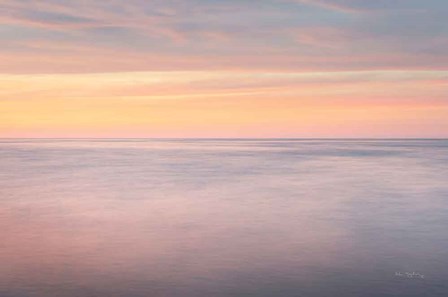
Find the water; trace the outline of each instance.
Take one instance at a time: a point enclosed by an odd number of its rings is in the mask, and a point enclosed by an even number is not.
[[[0,145],[0,297],[82,297],[86,296],[167,297],[304,296],[308,297],[345,296],[448,296],[448,141],[438,140],[112,140],[3,140]]]

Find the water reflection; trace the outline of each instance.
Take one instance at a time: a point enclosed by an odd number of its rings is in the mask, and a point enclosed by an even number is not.
[[[5,140],[0,143],[0,226],[3,234],[0,246],[0,297],[31,296],[162,296],[166,297],[241,296],[447,296],[448,288],[444,283],[448,275],[448,233],[448,182],[448,141],[345,141],[247,140],[99,140]],[[396,271],[420,271],[426,279],[396,278]]]

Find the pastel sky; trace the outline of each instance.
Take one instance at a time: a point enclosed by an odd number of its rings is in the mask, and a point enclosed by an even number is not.
[[[448,0],[108,0],[1,0],[0,5],[0,137],[302,137],[307,138],[336,137],[448,137]]]

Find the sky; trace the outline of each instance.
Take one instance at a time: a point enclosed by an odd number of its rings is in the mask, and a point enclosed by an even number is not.
[[[228,138],[237,137],[276,138],[448,138],[448,1],[444,0],[133,0],[0,0],[0,137],[182,137]]]

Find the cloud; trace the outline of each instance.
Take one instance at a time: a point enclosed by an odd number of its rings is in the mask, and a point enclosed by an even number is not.
[[[303,3],[313,5],[328,9],[346,13],[357,13],[376,12],[399,11],[415,11],[422,10],[428,7],[426,2],[422,4],[422,1],[414,0],[374,0],[376,1],[368,0],[295,0]],[[437,0],[431,0],[427,2],[431,5],[432,4],[437,4]]]
[[[364,37],[361,33],[353,30],[349,30],[340,28],[328,27],[311,27],[307,28],[301,28],[291,31],[292,38],[296,40],[299,44],[313,46],[313,47],[334,49],[338,49],[349,46],[353,46],[353,42],[357,42]]]
[[[193,71],[189,72],[157,72],[135,73],[27,75],[1,75],[0,104],[0,132],[1,136],[80,137],[94,136],[109,137],[145,137],[230,136],[259,136],[259,130],[271,137],[329,136],[345,136],[357,129],[357,136],[372,136],[368,127],[377,127],[378,134],[392,132],[388,127],[393,127],[392,135],[431,135],[446,136],[441,127],[447,125],[448,103],[446,99],[446,85],[448,76],[446,72],[412,72],[401,71],[314,73],[249,73]]]
[[[194,97],[200,97],[204,98],[230,95],[247,96],[255,95],[263,97],[290,94],[300,99],[308,96],[315,97],[347,98],[361,102],[367,98],[377,96],[384,98],[393,94],[396,99],[389,99],[390,104],[406,98],[445,98],[448,79],[448,71],[388,71],[322,72],[304,73],[282,72],[255,72],[213,71],[191,72],[151,72],[129,73],[89,74],[28,75],[4,75],[0,77],[3,82],[3,88],[0,92],[0,99],[4,100],[34,98],[56,99],[61,97],[74,98],[123,98],[140,97],[144,99],[155,97],[181,97],[185,98]],[[26,83],[26,88],[17,87]]]
[[[0,73],[51,73],[196,70],[283,71],[332,71],[388,69],[447,69],[448,59],[445,54],[448,44],[444,38],[447,27],[442,11],[446,10],[446,4],[432,0],[423,5],[415,0],[378,1],[320,0],[287,1],[267,0],[258,2],[248,1],[163,0],[60,1],[50,0],[34,1],[6,0],[0,4],[0,20],[1,24]],[[369,11],[394,11],[394,14],[379,14],[359,13]],[[347,14],[340,11],[355,12]]]

